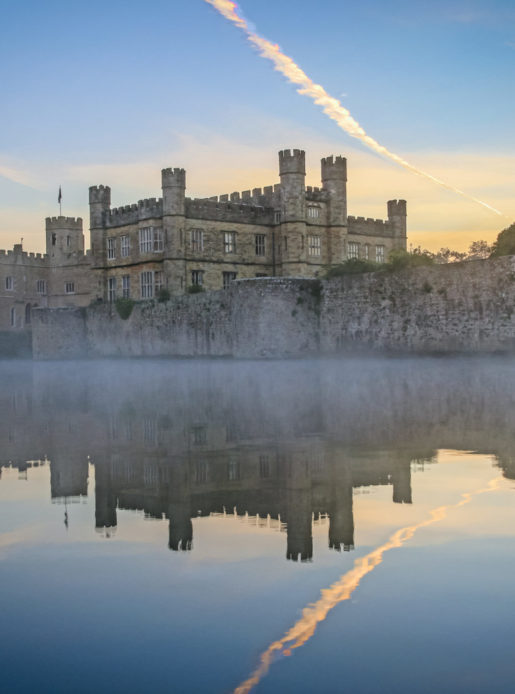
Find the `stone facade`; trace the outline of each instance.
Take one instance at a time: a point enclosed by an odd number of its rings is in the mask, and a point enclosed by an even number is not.
[[[406,248],[406,201],[389,201],[387,221],[347,217],[347,162],[343,157],[327,157],[321,161],[322,188],[305,186],[305,152],[300,150],[279,151],[280,184],[202,199],[186,198],[186,172],[182,169],[163,169],[162,174],[162,197],[142,200],[135,204],[112,209],[110,205],[110,188],[105,186],[90,187],[91,239],[95,272],[101,276],[99,283],[104,289],[102,298],[107,301],[124,296],[137,300],[152,298],[165,288],[173,295],[182,294],[195,284],[210,290],[226,288],[232,280],[258,277],[317,276],[324,267],[354,257],[384,261],[392,249]]]
[[[102,290],[93,284],[97,279],[92,271],[92,259],[90,254],[84,252],[84,238],[81,219],[60,216],[46,219],[46,254],[29,253],[22,250],[22,244],[16,244],[12,251],[0,250],[0,331],[11,331],[20,332],[31,328],[32,310],[37,307],[84,306],[90,303],[92,296]]]
[[[183,169],[163,169],[162,174],[162,197],[140,200],[137,204],[111,209],[111,188],[101,185],[89,189],[91,250],[85,253],[82,220],[61,216],[46,219],[46,255],[23,252],[21,243],[11,251],[0,251],[0,331],[21,331],[30,329],[32,309],[38,307],[81,307],[96,301],[110,302],[126,296],[137,301],[156,297],[165,288],[171,295],[183,294],[194,285],[210,290],[225,288],[235,279],[296,276],[316,277],[325,266],[353,257],[386,260],[391,249],[406,247],[406,201],[389,201],[387,221],[347,217],[347,162],[343,157],[327,157],[321,161],[322,188],[305,186],[305,152],[300,150],[279,151],[279,184],[205,199],[186,198],[186,175]]]
[[[125,356],[229,356],[244,358],[270,358],[371,351],[404,353],[455,352],[495,353],[515,351],[515,255],[494,260],[475,261],[394,272],[380,271],[324,281],[300,278],[268,278],[234,281],[228,289],[199,295],[175,297],[163,303],[150,301],[137,303],[128,319],[122,320],[112,304],[100,304],[82,310],[34,311],[33,349],[35,358],[62,358]]]

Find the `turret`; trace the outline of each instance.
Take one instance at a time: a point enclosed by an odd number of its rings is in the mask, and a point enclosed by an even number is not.
[[[60,263],[66,260],[66,258],[73,254],[84,254],[84,246],[83,223],[81,218],[76,218],[60,216],[58,217],[49,217],[45,219],[46,233],[46,252],[50,259],[51,263]]]
[[[186,174],[185,170],[180,168],[168,168],[162,170],[163,215],[181,216],[185,216],[185,202]]]
[[[345,226],[347,222],[347,194],[346,190],[347,174],[347,162],[346,158],[339,156],[333,157],[332,155],[321,160],[321,177],[323,189],[329,193],[328,216],[328,224],[331,226]]]
[[[282,222],[304,222],[306,209],[305,198],[305,152],[302,150],[294,149],[293,151],[288,149],[279,152],[279,171],[281,183]]]
[[[396,237],[400,239],[404,239],[404,245],[407,234],[407,204],[405,200],[391,200],[387,202],[388,214],[388,219],[394,228]]]
[[[89,188],[90,221],[90,227],[91,229],[103,227],[104,223],[105,214],[109,211],[111,203],[111,190],[109,186],[98,185],[100,186],[93,186]]]

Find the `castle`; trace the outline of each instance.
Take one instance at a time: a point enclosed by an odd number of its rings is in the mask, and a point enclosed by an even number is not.
[[[234,279],[277,276],[317,277],[325,267],[354,257],[383,263],[392,249],[406,249],[406,201],[389,200],[387,221],[347,216],[347,161],[341,156],[324,158],[321,162],[322,188],[305,186],[305,152],[297,149],[279,151],[279,184],[203,199],[186,198],[186,174],[184,169],[163,169],[162,174],[162,197],[141,200],[136,204],[111,209],[111,189],[107,186],[93,186],[89,190],[91,250],[85,252],[82,219],[61,216],[46,219],[46,255],[25,253],[19,243],[10,251],[0,251],[0,330],[22,330],[30,327],[32,307],[86,306],[95,301],[112,302],[119,298],[147,300],[159,297],[165,289],[171,296],[191,291],[225,289]]]

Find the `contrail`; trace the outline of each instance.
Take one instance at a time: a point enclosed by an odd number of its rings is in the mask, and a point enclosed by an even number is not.
[[[274,65],[276,70],[282,73],[290,82],[299,86],[298,93],[309,97],[343,130],[353,137],[358,139],[375,152],[389,159],[413,173],[484,207],[500,216],[505,216],[502,212],[483,201],[474,197],[415,167],[398,155],[392,152],[372,138],[352,116],[339,100],[333,97],[319,84],[313,82],[295,62],[281,51],[280,47],[255,33],[246,19],[238,11],[237,4],[229,0],[204,0],[209,4],[213,6],[218,12],[244,32],[248,41],[257,48],[261,56],[270,60]]]
[[[328,588],[321,591],[321,596],[318,601],[304,608],[302,616],[282,638],[272,643],[260,657],[260,664],[247,680],[234,689],[234,694],[248,694],[268,672],[274,661],[281,656],[290,656],[293,650],[302,646],[313,636],[319,623],[325,620],[330,611],[340,603],[349,599],[360,583],[364,576],[373,571],[383,560],[384,554],[392,549],[400,547],[413,537],[417,530],[443,520],[450,509],[456,509],[470,503],[473,497],[498,489],[503,477],[496,477],[489,482],[487,486],[470,493],[464,492],[460,501],[455,504],[438,507],[430,512],[430,517],[416,524],[399,529],[382,545],[355,561],[354,567]]]

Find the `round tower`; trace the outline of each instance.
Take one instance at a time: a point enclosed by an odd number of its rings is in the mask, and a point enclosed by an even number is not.
[[[306,211],[305,190],[305,151],[296,149],[292,150],[287,149],[279,152],[279,171],[281,183],[281,208],[282,221],[287,222],[305,222]]]
[[[346,189],[347,177],[347,159],[341,156],[329,156],[321,160],[321,177],[323,188],[329,194],[328,217],[328,226],[345,226],[347,223],[347,193]]]

